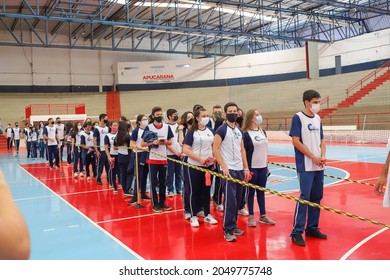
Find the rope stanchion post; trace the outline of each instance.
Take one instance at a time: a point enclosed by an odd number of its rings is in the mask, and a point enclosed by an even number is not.
[[[138,161],[138,156],[137,147],[136,145],[133,152],[135,153],[135,173],[136,185],[135,189],[137,197],[137,203],[132,207],[135,208],[144,208],[144,207],[141,203],[141,197],[140,192],[139,179],[138,172],[139,174]]]

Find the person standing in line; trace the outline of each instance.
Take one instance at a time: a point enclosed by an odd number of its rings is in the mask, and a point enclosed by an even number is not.
[[[92,173],[94,177],[95,178],[97,174],[96,167],[95,152],[95,148],[93,142],[92,124],[90,122],[86,122],[83,126],[83,131],[81,135],[80,146],[82,149],[82,161],[84,164],[86,172],[86,175],[87,181],[91,181],[90,171],[90,167],[92,167]]]
[[[292,143],[294,147],[296,167],[299,182],[300,192],[300,199],[319,204],[323,198],[324,178],[324,171],[326,164],[326,149],[323,137],[323,132],[321,118],[317,114],[320,109],[320,94],[314,90],[306,90],[303,94],[303,103],[305,107],[304,111],[296,113],[293,117],[289,135],[292,137]],[[295,210],[293,230],[290,235],[293,243],[299,246],[305,246],[306,243],[302,236],[303,232],[307,236],[320,239],[326,239],[327,235],[323,234],[319,229],[320,209],[297,202]]]
[[[129,147],[130,147],[129,123],[122,121],[119,122],[118,131],[115,138],[114,142],[114,146],[118,147],[118,154],[119,174],[120,181],[122,185],[123,191],[124,196],[131,196],[130,192],[131,186],[133,179],[133,175],[129,174],[128,169],[131,158],[131,154],[132,152]]]
[[[163,123],[163,112],[161,107],[155,107],[152,109],[153,123],[148,125],[148,130],[157,133],[158,139],[148,143],[142,140],[141,147],[150,147],[151,152],[147,161],[149,165],[149,170],[151,185],[152,210],[157,213],[161,213],[163,211],[168,211],[172,209],[171,207],[165,204],[166,196],[166,180],[167,160],[164,158],[167,154],[167,146],[172,144],[173,133],[168,125]],[[157,197],[157,187],[159,189],[159,193]],[[158,155],[164,156],[162,158]]]
[[[35,126],[33,126],[32,125],[30,134],[31,136],[31,156],[34,161],[37,157],[38,143],[38,134],[37,130]]]
[[[146,193],[146,177],[148,173],[148,166],[146,162],[148,158],[148,153],[144,150],[148,148],[141,147],[142,141],[142,136],[145,130],[148,125],[148,116],[141,114],[136,117],[136,128],[132,132],[131,136],[130,147],[133,149],[138,148],[135,150],[133,150],[134,154],[137,153],[138,161],[138,181],[140,188],[138,191],[141,193],[141,199],[146,200],[152,200]],[[135,189],[132,203],[138,202],[138,193],[136,190],[137,186],[135,182]]]
[[[12,129],[11,124],[8,124],[7,129],[6,127],[5,132],[7,139],[7,149],[8,151],[12,150],[12,145],[13,147],[12,140]]]
[[[83,128],[81,122],[77,122],[74,127],[72,131],[72,144],[73,166],[74,178],[80,177],[84,177],[83,171],[84,173],[84,164],[82,154],[81,142],[81,138],[84,134],[83,133]]]
[[[72,161],[72,136],[73,126],[72,122],[68,122],[66,123],[65,124],[65,133],[64,137],[66,142],[67,156],[67,162],[69,166],[71,165]]]
[[[221,167],[222,173],[225,176],[247,181],[250,177],[243,140],[243,134],[241,129],[236,126],[238,106],[234,102],[230,102],[224,105],[224,110],[226,114],[226,122],[217,129],[213,145],[213,153]],[[244,231],[237,227],[238,212],[242,194],[242,185],[238,183],[225,179],[221,182],[224,189],[224,213],[223,228],[226,241],[231,242],[236,242],[236,236],[244,235]]]
[[[244,139],[244,143],[249,169],[253,174],[249,183],[266,188],[268,169],[268,142],[266,132],[260,127],[263,120],[258,110],[254,109],[250,109],[247,113],[243,123]],[[249,187],[243,187],[248,189],[248,195],[247,200],[249,215],[247,222],[248,226],[255,227],[257,223],[254,214],[254,197],[256,192],[258,206],[260,210],[260,216],[259,223],[273,225],[276,223],[266,215],[265,200],[265,192],[260,190]]]
[[[50,169],[54,169],[53,162],[55,159],[55,168],[59,168],[59,160],[58,143],[59,139],[58,136],[57,131],[54,125],[54,121],[53,117],[48,119],[48,124],[45,128],[43,134],[44,139],[47,143],[47,148],[49,163]]]
[[[106,155],[104,142],[105,136],[106,135],[107,135],[109,131],[108,124],[108,118],[107,114],[104,113],[99,115],[99,119],[100,123],[95,127],[93,132],[94,134],[94,143],[96,154],[98,160],[98,164],[96,182],[98,185],[102,185],[101,177],[103,172],[103,168],[105,168],[106,172],[107,177],[108,176],[109,170],[110,168],[107,155]]]
[[[110,129],[109,133],[105,136],[105,150],[110,166],[108,177],[109,184],[113,189],[114,194],[118,193],[117,177],[119,174],[118,151],[119,150],[115,146],[115,139],[118,132],[118,122],[116,121],[112,121],[110,125]]]
[[[39,122],[38,133],[38,144],[39,154],[39,158],[44,158],[45,156],[45,146],[43,136],[44,127],[45,127],[42,121]]]
[[[195,112],[195,116],[193,124],[190,130],[185,137],[183,150],[188,157],[188,163],[197,166],[212,170],[216,159],[213,156],[212,146],[214,138],[214,131],[206,126],[209,122],[209,118],[207,112],[204,108],[200,108]],[[190,204],[191,214],[190,225],[193,227],[199,227],[198,215],[205,217],[204,218],[204,222],[214,225],[219,222],[210,214],[210,190],[212,179],[211,173],[206,173],[189,167],[189,177],[188,179],[190,187]],[[202,215],[198,212],[200,208],[202,211]],[[206,176],[210,178],[206,181]]]
[[[374,192],[378,195],[384,195],[383,203],[383,207],[388,208],[390,208],[390,189],[389,191],[390,185],[389,167],[390,163],[390,138],[389,136],[386,148],[388,152],[386,161],[383,167],[379,178],[375,185],[374,190]],[[387,184],[387,189],[386,187]]]
[[[183,166],[183,198],[184,216],[185,220],[189,219],[191,218],[190,197],[190,184],[188,179],[189,177],[189,169],[187,166]],[[188,111],[181,116],[181,118],[180,123],[178,127],[178,141],[180,146],[183,147],[183,143],[186,135],[191,128],[191,124],[192,125],[194,120],[194,116],[192,112]],[[183,162],[187,162],[188,161],[188,157],[183,151]]]
[[[57,130],[60,143],[59,152],[60,160],[62,163],[63,159],[63,153],[65,142],[65,125],[61,123],[61,119],[62,118],[58,117],[56,119],[56,128]]]
[[[177,123],[178,117],[177,110],[173,109],[168,109],[167,112],[168,121],[167,124],[169,125],[174,136],[172,139],[172,145],[168,146],[167,154],[168,158],[180,161],[182,160],[182,148],[179,144],[178,139],[178,128],[179,124]],[[168,196],[173,197],[174,195],[174,191],[176,191],[176,194],[181,195],[182,193],[182,164],[174,161],[168,160],[167,180]]]
[[[28,158],[30,158],[31,154],[31,136],[30,132],[31,132],[30,124],[28,123],[26,123],[26,125],[23,131],[24,136],[26,141],[27,157]]]
[[[20,141],[22,133],[22,132],[19,126],[18,127],[18,122],[15,122],[15,126],[12,131],[12,139],[14,142],[15,149],[16,155],[14,156],[18,157],[19,153]]]

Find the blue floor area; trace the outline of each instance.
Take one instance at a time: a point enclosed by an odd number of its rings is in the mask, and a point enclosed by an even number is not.
[[[32,244],[31,259],[36,260],[82,260],[86,259],[91,260],[107,259],[118,260],[129,260],[141,258],[136,254],[126,247],[119,241],[96,225],[84,215],[50,190],[44,185],[22,169],[18,164],[33,163],[32,159],[26,159],[26,154],[21,154],[18,159],[11,155],[0,155],[0,168],[11,188],[12,193],[26,220],[30,231]],[[341,146],[328,146],[327,151],[327,160],[340,160],[379,163],[383,164],[387,156],[385,148],[356,146],[349,147]],[[270,165],[271,174],[267,187],[279,191],[290,191],[299,189],[295,171],[277,166]],[[292,145],[286,144],[269,144],[269,155],[294,156],[294,151]],[[336,168],[328,167],[325,173],[332,176],[343,177],[347,175],[345,171]],[[325,184],[336,183],[336,179],[325,178]],[[35,162],[42,162],[40,159]]]

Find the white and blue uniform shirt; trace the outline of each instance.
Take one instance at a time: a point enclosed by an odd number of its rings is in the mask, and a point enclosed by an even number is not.
[[[117,134],[109,133],[105,136],[105,141],[104,139],[105,145],[109,146],[110,155],[118,155],[118,150],[115,150],[114,147],[114,141]]]
[[[307,147],[312,154],[317,157],[321,157],[321,141],[323,138],[323,131],[322,127],[321,118],[316,114],[312,117],[308,116],[302,112],[297,112],[293,117],[290,131],[289,135],[299,137],[300,142]],[[297,172],[312,171],[324,170],[326,168],[324,166],[320,166],[314,163],[312,159],[306,156],[294,147],[296,159],[296,164]]]
[[[6,134],[7,138],[11,138],[12,136],[12,130],[14,130],[10,127],[6,128],[5,132],[6,130]]]
[[[214,139],[214,132],[210,128],[206,127],[205,129],[201,130],[199,129],[195,131],[189,131],[186,135],[183,144],[191,147],[191,151],[198,156],[206,159],[213,156],[212,146]],[[199,161],[196,161],[188,157],[188,163],[198,166],[203,166]],[[208,164],[212,165],[213,163]]]
[[[260,130],[249,130],[245,133],[244,137],[244,141],[247,157],[249,167],[254,168],[263,168],[267,167],[268,147],[268,141],[266,136],[263,130],[259,129]]]
[[[84,145],[89,148],[94,146],[93,139],[93,134],[91,130],[88,134],[84,131],[81,131],[80,134],[81,140],[80,144]]]
[[[170,128],[167,124],[162,124],[162,128],[158,128],[152,123],[153,124],[149,124],[147,128],[151,131],[157,133],[158,139],[162,139],[169,140],[173,138],[173,134]],[[151,147],[150,150],[151,151],[158,154],[165,156],[167,156],[167,149],[166,145],[160,145],[157,147]],[[162,157],[156,155],[152,153],[150,153],[149,157],[149,161],[156,161],[154,160],[161,161],[166,161],[166,159]]]
[[[40,127],[38,131],[38,139],[41,141],[43,141],[43,135],[44,127]]]
[[[31,142],[31,130],[29,128],[25,128],[24,131],[25,136],[26,134],[26,140],[27,142]]]
[[[31,141],[33,142],[37,142],[38,140],[38,134],[35,130],[34,132],[30,132],[31,137]]]
[[[104,145],[104,141],[105,137],[108,133],[109,132],[109,128],[107,126],[101,127],[102,126],[97,126],[96,128],[95,126],[93,133],[93,137],[96,137],[96,142],[99,147],[100,152],[101,151],[105,151]]]
[[[136,144],[136,146],[141,147],[142,140],[142,136],[145,130],[138,126],[132,131],[131,137],[131,141],[134,141]],[[142,152],[146,152],[147,151],[137,149],[136,152],[138,153]]]
[[[20,136],[21,130],[19,127],[16,127],[12,129],[12,133],[14,140],[20,140]]]
[[[56,126],[59,139],[62,140],[64,139],[65,125],[63,124],[57,124],[54,126]]]
[[[178,140],[178,128],[179,124],[175,123],[176,124],[168,124],[173,134],[172,143],[172,148],[176,151],[181,153],[182,152],[182,148],[179,143]],[[167,150],[167,155],[174,155],[168,148]]]
[[[43,135],[46,135],[47,137],[53,139],[51,140],[47,139],[47,145],[49,146],[53,146],[58,144],[56,139],[57,131],[55,126],[49,127],[51,126],[46,126],[44,129]]]
[[[220,153],[222,158],[224,162],[230,170],[241,171],[243,170],[243,164],[241,152],[241,145],[243,138],[243,133],[241,129],[236,126],[231,128],[226,122],[217,129],[216,134],[220,136],[222,140],[220,148]]]

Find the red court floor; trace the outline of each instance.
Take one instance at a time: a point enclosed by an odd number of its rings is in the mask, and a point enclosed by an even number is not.
[[[157,260],[203,260],[207,259],[216,260],[232,259],[249,260],[259,259],[272,260],[336,260],[340,259],[389,260],[390,231],[386,228],[323,210],[321,212],[320,229],[329,236],[327,240],[318,240],[307,237],[307,247],[299,247],[291,243],[290,234],[292,226],[295,202],[273,195],[266,196],[266,207],[268,215],[277,222],[275,226],[258,224],[255,228],[248,227],[246,223],[247,217],[239,216],[238,226],[246,232],[243,236],[239,236],[237,242],[229,243],[224,240],[222,226],[223,214],[212,207],[212,214],[220,221],[218,225],[204,224],[201,219],[200,228],[192,228],[188,220],[184,220],[181,195],[166,200],[173,210],[157,214],[151,211],[150,201],[141,201],[145,208],[138,209],[128,206],[121,190],[115,195],[109,188],[107,182],[103,179],[103,186],[96,185],[94,181],[88,182],[84,179],[75,180],[72,176],[72,166],[63,166],[63,175],[57,170],[49,170],[45,163],[21,165],[24,169],[81,212],[144,259]],[[341,181],[326,187],[322,204],[390,225],[389,210],[382,208],[382,200],[373,194],[372,187],[355,183]],[[377,178],[372,174],[379,174],[383,164],[332,160],[330,166],[348,171],[351,179],[374,183]],[[292,157],[269,156],[269,160],[284,163],[293,161]],[[291,181],[290,195],[299,196],[296,183]],[[254,214],[258,217],[257,205]],[[272,183],[266,187],[272,188]]]

